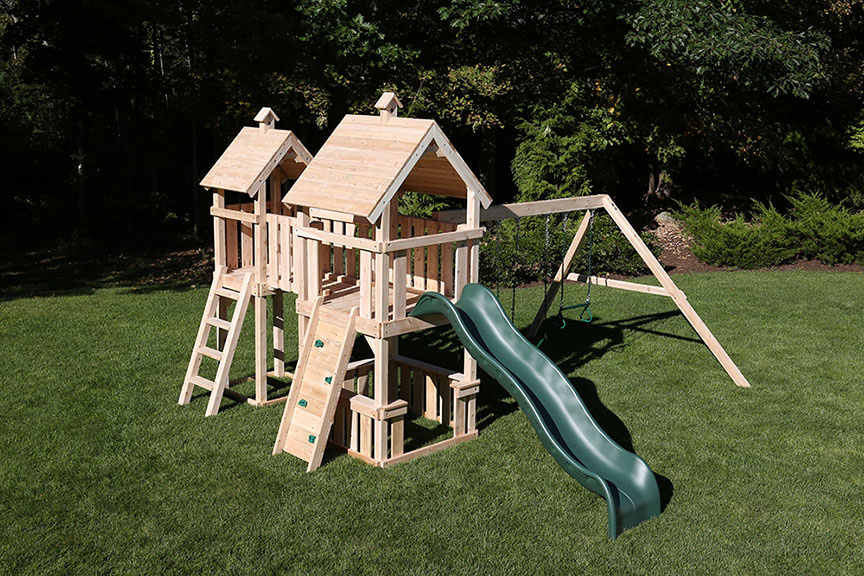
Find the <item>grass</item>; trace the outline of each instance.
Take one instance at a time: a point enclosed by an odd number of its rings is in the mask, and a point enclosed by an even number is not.
[[[201,393],[185,408],[175,404],[207,290],[203,289],[88,288],[83,294],[8,298],[0,304],[0,572],[7,574],[125,573],[377,574],[864,574],[864,331],[864,276],[850,273],[740,272],[675,277],[677,282],[755,387],[737,390],[666,299],[594,288],[594,324],[569,323],[564,333],[553,331],[545,350],[569,375],[601,425],[621,444],[638,452],[659,476],[667,504],[661,516],[608,541],[605,503],[563,473],[541,446],[522,413],[494,382],[482,386],[479,439],[382,471],[335,452],[315,474],[304,474],[305,464],[289,456],[270,456],[282,406],[258,409],[225,401],[220,416],[204,419],[206,399]],[[402,349],[443,364],[455,360],[458,347],[445,330],[403,339]],[[542,288],[518,292],[517,325],[526,326],[542,297]],[[235,362],[236,373],[252,372],[252,346],[247,329]],[[296,356],[296,341],[289,339],[289,356]],[[581,292],[575,287],[567,292],[575,302]]]

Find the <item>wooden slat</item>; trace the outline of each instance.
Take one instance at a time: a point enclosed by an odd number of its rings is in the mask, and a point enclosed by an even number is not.
[[[241,250],[240,259],[241,267],[248,267],[254,264],[253,254],[254,250],[253,224],[249,221],[241,221],[239,225],[240,237],[241,238],[240,245]]]
[[[238,221],[249,224],[255,224],[259,222],[259,217],[253,213],[249,213],[248,211],[239,211],[230,209],[220,208],[212,205],[210,209],[210,214],[215,217],[230,220]]]
[[[458,299],[461,295],[461,291],[467,282],[469,275],[469,265],[468,256],[469,254],[467,245],[463,242],[458,244],[456,249],[455,266],[455,297]]]
[[[332,266],[333,273],[339,275],[344,274],[344,248],[341,246],[334,246],[332,250],[333,268]],[[341,235],[345,236],[345,226],[344,222],[332,221],[332,232]]]
[[[267,214],[266,220],[267,240],[267,281],[268,287],[275,288],[279,288],[279,237],[277,216],[274,214]]]
[[[293,253],[291,224],[292,219],[283,216],[277,219],[279,227],[279,253],[278,258],[279,288],[284,291],[291,291],[294,289],[292,285],[291,278],[293,274],[293,264],[292,259]]]
[[[485,233],[485,229],[481,229],[460,230],[449,232],[434,234],[430,231],[429,234],[415,234],[415,237],[408,239],[399,239],[383,243],[381,247],[382,251],[391,252],[405,250],[412,248],[456,242],[472,239],[477,239],[482,238]],[[421,227],[425,225],[425,221],[422,221]],[[424,228],[418,227],[421,231]]]
[[[427,247],[426,270],[426,289],[430,291],[438,292],[440,284],[439,268],[440,264],[439,253],[439,244],[431,244]],[[430,236],[438,233],[438,226],[436,222],[431,222],[427,225]]]
[[[395,253],[393,263],[393,320],[405,318],[406,314],[406,293],[407,271],[407,252],[404,251]]]
[[[570,273],[567,277],[568,280],[581,283],[586,283],[590,280],[591,283],[596,285],[625,290],[664,296],[670,296],[666,289],[659,286],[647,285],[601,277],[593,276],[587,276],[582,274]]]
[[[345,253],[346,257],[346,265],[345,272],[347,276],[356,277],[357,265],[357,250],[353,249],[346,249]],[[345,235],[352,238],[355,237],[356,230],[357,228],[355,224],[345,224]]]
[[[412,368],[412,389],[411,400],[409,404],[411,411],[419,415],[424,414],[425,398],[426,400],[425,389],[425,381],[423,371],[418,368]]]
[[[381,252],[381,244],[373,240],[363,237],[355,238],[340,234],[336,234],[303,227],[297,227],[297,236],[308,239],[312,239],[330,244],[374,252]]]
[[[239,222],[233,220],[231,221],[225,222],[226,234],[226,253],[227,267],[230,269],[234,269],[239,268],[238,234],[238,228]]]
[[[441,284],[439,287],[439,291],[446,296],[451,297],[454,295],[454,255],[453,244],[447,243],[441,245]]]
[[[373,297],[372,288],[373,282],[372,259],[372,253],[367,251],[360,251],[360,315],[364,318],[372,318]]]

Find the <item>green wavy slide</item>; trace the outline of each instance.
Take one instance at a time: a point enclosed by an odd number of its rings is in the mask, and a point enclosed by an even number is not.
[[[497,298],[484,285],[467,284],[456,304],[440,294],[431,292],[423,294],[410,315],[417,317],[441,313],[449,320],[462,343],[483,369],[494,378],[515,398],[545,447],[565,471],[588,489],[604,498],[608,504],[608,536],[613,539],[623,531],[660,514],[660,495],[655,475],[641,458],[618,445],[597,424],[569,380],[553,362],[526,339],[511,323]]]

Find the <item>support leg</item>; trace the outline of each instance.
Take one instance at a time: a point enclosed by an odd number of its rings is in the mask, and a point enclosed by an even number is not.
[[[258,403],[265,402],[267,398],[267,303],[266,297],[260,296],[255,296],[255,398]]]
[[[374,398],[376,407],[381,408],[389,404],[390,360],[390,341],[386,339],[375,339],[373,350],[375,356],[374,373]],[[374,459],[380,463],[388,458],[388,421],[376,418],[373,422],[374,430]]]
[[[611,217],[627,238],[653,274],[670,295],[682,313],[736,385],[740,387],[750,387],[749,383],[705,324],[687,300],[686,295],[676,286],[660,263],[654,256],[612,200],[606,196],[603,201],[603,205]]]

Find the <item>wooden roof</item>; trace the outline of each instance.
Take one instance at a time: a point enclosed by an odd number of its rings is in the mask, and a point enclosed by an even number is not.
[[[392,117],[386,120],[378,116],[348,115],[340,123],[283,199],[283,203],[337,211],[364,217],[373,223],[400,189],[465,198],[469,187],[479,195],[482,205],[487,208],[492,199],[434,121],[423,119]]]
[[[311,161],[312,156],[295,135],[290,131],[284,130],[244,127],[236,137],[200,183],[205,188],[215,188],[246,193],[253,197],[277,166],[291,179],[297,179]]]

